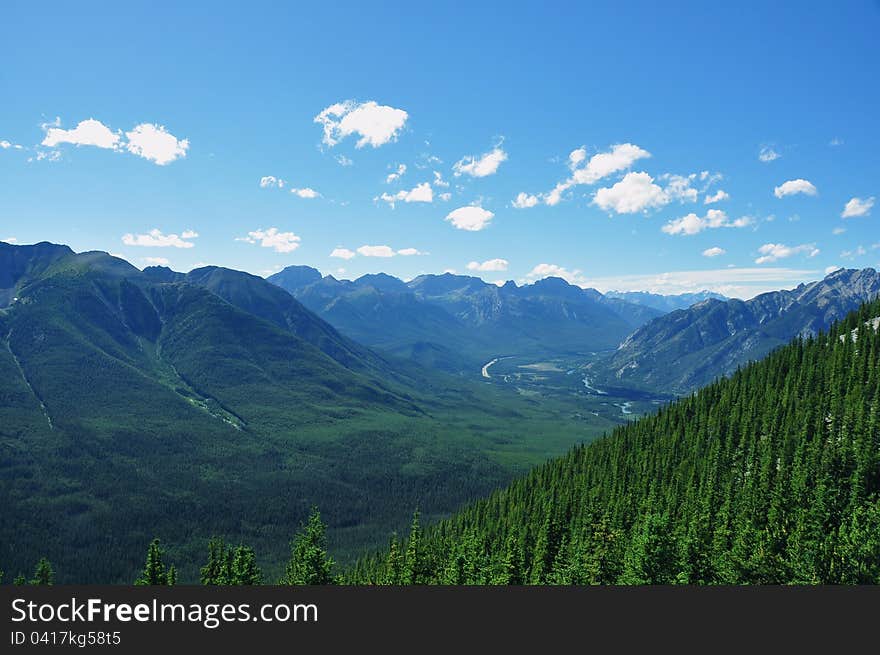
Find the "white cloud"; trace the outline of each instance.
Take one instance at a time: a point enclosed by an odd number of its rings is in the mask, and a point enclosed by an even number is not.
[[[506,259],[497,258],[482,262],[472,261],[467,264],[467,269],[474,271],[507,271],[509,263]]]
[[[41,161],[45,160],[51,162],[55,162],[60,160],[62,156],[61,150],[53,150],[51,151],[37,151],[34,157],[29,158],[27,162],[37,161]]]
[[[832,230],[832,234],[836,236],[842,234],[846,232],[846,228],[841,227],[837,227]]]
[[[525,276],[532,281],[549,277],[556,277],[561,278],[570,284],[583,287],[587,286],[586,281],[582,274],[582,271],[578,270],[570,271],[560,265],[543,263],[537,265]]]
[[[633,213],[668,204],[670,197],[661,187],[655,184],[653,178],[645,172],[630,172],[625,175],[623,179],[609,188],[601,188],[595,193],[593,202],[603,210],[612,210],[619,214],[628,213]]]
[[[760,149],[759,153],[758,158],[761,162],[768,163],[780,158],[781,154],[777,152],[773,147],[765,146]]]
[[[357,252],[363,256],[368,257],[376,257],[389,258],[395,256],[395,251],[387,245],[380,245],[376,246],[366,245],[357,248]]]
[[[149,247],[163,247],[192,248],[195,244],[186,239],[196,238],[198,234],[190,230],[184,231],[181,235],[173,234],[164,235],[159,229],[154,229],[146,234],[136,234],[128,233],[122,236],[122,241],[126,246]]]
[[[119,149],[121,137],[120,132],[114,132],[98,120],[91,118],[81,121],[74,129],[66,130],[56,127],[47,127],[46,134],[40,145],[48,147],[55,147],[64,143],[70,143],[78,146],[85,145],[108,149]]]
[[[395,171],[387,175],[385,182],[389,184],[397,180],[401,177],[406,173],[407,167],[405,164],[399,164]]]
[[[586,184],[592,184],[613,173],[628,169],[635,161],[652,156],[649,152],[632,143],[615,144],[610,151],[596,154],[590,158],[586,165],[573,171],[572,177],[569,181],[571,185]],[[580,158],[579,162],[583,162],[584,158]],[[576,160],[580,155],[575,156]]]
[[[285,184],[285,181],[270,175],[261,177],[259,184],[261,188],[272,188],[274,187],[283,188]]]
[[[843,145],[844,141],[841,138],[833,137],[829,143],[829,146],[835,147],[838,146]]]
[[[19,150],[23,150],[25,147],[19,144],[15,144],[7,140],[0,140],[0,148],[5,150],[10,148]]]
[[[781,185],[774,188],[774,195],[778,198],[782,198],[786,196],[801,193],[812,196],[817,195],[817,189],[812,183],[804,179],[799,178],[792,180],[788,180]]]
[[[677,271],[610,277],[588,278],[585,285],[603,292],[614,290],[621,291],[644,291],[663,294],[676,294],[710,290],[730,297],[749,298],[764,292],[786,288],[792,288],[803,282],[816,278],[821,271],[795,269],[776,267],[759,267],[747,268],[730,267],[710,270]]]
[[[825,268],[824,272],[826,276],[834,272],[843,268],[843,267],[836,265],[832,265]]]
[[[715,246],[717,247],[712,247],[705,250],[701,253],[705,257],[712,258],[726,254],[726,250],[722,248]]]
[[[449,221],[458,229],[469,231],[479,231],[487,227],[494,216],[493,212],[484,209],[478,206],[466,206],[455,209],[446,216],[445,220]]]
[[[19,240],[15,237],[5,237],[7,238],[0,239],[0,243],[1,242],[9,244],[16,244]]]
[[[533,195],[521,193],[519,197],[529,204],[513,205],[519,208],[534,207],[537,203],[532,203],[531,198],[537,198],[549,206],[555,206],[561,201],[565,192],[575,186],[593,184],[610,175],[630,168],[634,162],[640,159],[651,157],[650,153],[636,145],[629,143],[613,145],[609,151],[598,153],[587,160],[587,153],[585,148],[581,147],[571,152],[568,158],[568,166],[571,171],[571,176],[565,180],[557,183],[551,191],[537,195]]]
[[[408,115],[406,111],[372,101],[360,103],[351,100],[331,105],[322,111],[314,118],[314,122],[322,124],[324,133],[323,142],[331,148],[350,135],[360,135],[355,147],[360,148],[369,145],[375,148],[395,140],[407,121]]]
[[[730,195],[723,190],[719,189],[715,194],[711,195],[706,195],[704,199],[704,204],[711,204],[729,199]]]
[[[535,195],[530,195],[524,192],[520,192],[512,203],[512,207],[520,209],[533,207],[538,204],[539,198]]]
[[[863,256],[867,254],[867,250],[860,244],[856,249],[852,250],[845,250],[840,253],[841,258],[853,260],[857,257]]]
[[[426,255],[429,253],[422,252],[415,248],[404,248],[397,251],[397,254],[401,256],[421,256]]]
[[[753,220],[747,215],[731,221],[723,210],[709,209],[705,216],[701,217],[694,213],[690,213],[682,217],[668,221],[661,229],[664,233],[672,235],[692,235],[697,234],[707,229],[728,228],[742,228],[752,224]]]
[[[331,252],[329,256],[335,258],[340,258],[346,260],[352,259],[356,256],[355,252],[347,248],[337,247]]]
[[[433,181],[434,186],[444,188],[448,188],[450,185],[450,183],[444,180],[442,175],[443,174],[437,171],[433,171],[434,179],[434,183]]]
[[[448,201],[452,198],[452,194],[448,192],[445,192],[440,194],[439,193],[438,198],[442,201]]]
[[[309,199],[318,198],[321,194],[309,187],[304,188],[291,188],[290,191],[291,193],[296,195],[301,198]]]
[[[804,253],[811,258],[816,256],[821,252],[812,244],[804,244],[797,246],[790,247],[783,244],[766,243],[759,248],[760,257],[755,260],[756,264],[772,263],[780,259],[787,258],[800,253]]]
[[[864,199],[853,197],[847,202],[841,215],[844,218],[859,217],[869,215],[871,210],[875,203],[875,198],[871,197]]]
[[[346,167],[352,166],[354,164],[353,160],[344,155],[340,154],[335,157],[336,160],[341,166]]]
[[[241,241],[267,248],[271,248],[280,253],[288,253],[297,249],[300,245],[301,237],[298,236],[291,232],[280,232],[275,226],[265,230],[261,229],[249,232],[246,237],[239,237],[234,240]]]
[[[583,146],[579,148],[574,150],[569,154],[568,163],[569,161],[569,168],[573,169],[578,167],[586,158],[587,152]]]
[[[149,265],[154,266],[170,266],[170,262],[167,258],[159,257],[146,257],[141,260]]]
[[[386,202],[393,208],[396,202],[402,201],[408,203],[414,202],[433,203],[433,190],[431,186],[428,182],[424,182],[409,190],[401,190],[394,194],[384,193],[373,200],[382,200]]]
[[[166,130],[164,126],[148,123],[143,123],[136,126],[133,130],[125,133],[128,140],[126,147],[129,152],[154,162],[158,165],[164,165],[186,156],[189,145],[188,139],[178,139]]]
[[[453,165],[454,175],[457,177],[465,174],[474,177],[482,178],[496,173],[499,167],[508,157],[506,152],[499,145],[490,151],[478,157],[474,156],[465,156]]]

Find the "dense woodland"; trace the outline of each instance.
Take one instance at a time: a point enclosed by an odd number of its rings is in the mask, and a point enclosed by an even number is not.
[[[334,575],[320,516],[316,510],[292,543],[290,560],[280,584],[669,584],[880,583],[880,331],[872,319],[880,315],[880,301],[873,301],[819,337],[799,338],[756,363],[605,437],[535,469],[525,477],[423,531],[417,512],[407,538],[392,537],[387,551],[362,558],[355,566]],[[206,584],[260,584],[263,580],[251,548],[231,548],[214,539],[200,580]],[[174,584],[174,570],[164,564],[160,545],[152,543],[139,584]]]

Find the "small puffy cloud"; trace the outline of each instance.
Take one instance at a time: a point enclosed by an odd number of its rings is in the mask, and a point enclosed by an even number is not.
[[[385,182],[389,184],[397,180],[401,177],[406,173],[407,167],[405,164],[399,164],[394,172],[387,175]]]
[[[434,183],[433,181],[434,186],[444,188],[448,188],[450,185],[450,183],[444,180],[442,175],[443,174],[437,171],[433,171],[434,179]]]
[[[455,228],[468,231],[479,231],[487,227],[494,216],[494,213],[478,206],[466,206],[455,209],[446,216],[445,220],[450,221]]]
[[[197,233],[191,230],[184,231],[181,235],[175,234],[164,234],[158,229],[154,229],[146,234],[138,234],[128,233],[122,236],[122,241],[126,246],[149,247],[161,247],[192,248],[195,244],[188,240],[198,237]]]
[[[832,265],[830,266],[829,266],[824,269],[824,273],[826,276],[838,270],[842,269],[842,267],[837,265]]]
[[[407,203],[417,202],[428,203],[433,203],[433,190],[429,182],[424,182],[409,190],[401,190],[394,194],[384,193],[373,200],[382,200],[386,202],[393,208],[397,202],[401,201]]]
[[[535,195],[531,195],[521,191],[512,202],[512,207],[520,209],[533,207],[538,204],[539,198]]]
[[[672,235],[692,235],[697,234],[707,229],[728,228],[743,228],[753,223],[752,219],[746,215],[731,221],[724,211],[716,209],[709,209],[705,216],[701,217],[694,213],[690,213],[685,216],[669,221],[661,228],[664,233]]]
[[[658,178],[666,182],[666,186],[663,191],[668,197],[669,200],[679,200],[683,202],[696,202],[698,198],[698,191],[690,185],[696,179],[697,175],[693,174],[686,176],[671,174],[665,174]]]
[[[346,260],[352,259],[356,256],[355,252],[347,248],[337,247],[331,252],[329,256],[333,258],[338,258]]]
[[[844,218],[860,217],[869,215],[872,208],[875,202],[875,198],[871,197],[864,199],[853,197],[847,202],[841,215]]]
[[[573,169],[578,167],[586,158],[587,152],[583,146],[579,148],[574,150],[569,154],[568,160],[569,164],[569,168]]]
[[[778,198],[801,193],[807,195],[814,196],[818,194],[816,187],[810,182],[804,179],[799,179],[789,180],[774,188],[774,195]]]
[[[323,142],[331,148],[350,135],[358,135],[357,149],[369,145],[375,148],[395,140],[408,119],[408,113],[404,110],[385,105],[380,105],[374,101],[359,103],[350,100],[332,105],[322,110],[313,120],[323,126]]]
[[[837,137],[833,137],[829,143],[829,146],[834,147],[838,146],[843,145],[844,141]]]
[[[846,232],[846,228],[841,227],[837,227],[832,230],[832,234],[836,236],[842,234]]]
[[[301,198],[310,199],[316,198],[320,196],[320,193],[309,187],[303,188],[291,188],[290,191],[291,193],[296,195]]]
[[[1,242],[9,244],[16,244],[19,240],[15,237],[5,237],[7,238],[0,239],[0,243]]]
[[[587,159],[587,150],[582,147],[570,152],[568,159],[568,166],[571,171],[570,177],[556,184],[554,188],[548,192],[536,195],[521,193],[517,198],[520,202],[514,201],[513,206],[521,209],[535,206],[534,198],[549,206],[554,206],[560,203],[565,192],[577,185],[591,185],[610,175],[630,168],[634,162],[652,155],[634,143],[614,144],[609,151],[598,153]]]
[[[707,249],[702,252],[702,256],[709,258],[712,258],[726,254],[726,250],[722,248],[715,246],[717,247],[712,247]]]
[[[719,202],[726,200],[730,198],[729,194],[723,190],[719,189],[717,192],[711,195],[706,195],[704,199],[704,204],[711,204]]]
[[[136,126],[132,131],[126,132],[128,142],[125,147],[129,152],[154,162],[158,165],[164,165],[186,156],[189,145],[188,139],[178,139],[166,130],[164,126],[148,123],[143,123]]]
[[[397,251],[397,255],[404,256],[421,256],[429,253],[422,252],[415,248],[404,248]]]
[[[380,245],[376,246],[370,245],[364,245],[356,249],[357,253],[366,257],[376,257],[389,258],[395,256],[395,251],[387,245]]]
[[[22,145],[13,143],[7,140],[0,140],[0,148],[5,150],[10,148],[19,150],[23,150],[25,148]]]
[[[637,160],[650,157],[650,153],[636,145],[628,143],[614,145],[609,152],[598,153],[590,158],[586,165],[581,168],[576,168],[570,181],[573,184],[592,184],[613,173],[628,169]],[[584,151],[584,157],[580,157],[580,153],[574,157],[579,163],[583,161],[586,153]],[[570,157],[570,163],[574,160]]]
[[[860,244],[856,249],[852,250],[845,250],[841,252],[840,256],[845,259],[850,259],[850,260],[863,256],[867,254],[867,250]]]
[[[344,155],[340,154],[335,157],[335,159],[340,166],[347,167],[351,166],[354,164],[353,160]]]
[[[234,240],[241,241],[267,248],[271,248],[277,252],[282,253],[288,253],[297,249],[300,245],[301,238],[291,232],[280,232],[275,226],[268,229],[261,229],[249,232],[246,237],[239,237]]]
[[[578,270],[571,271],[561,266],[554,264],[541,263],[537,265],[525,276],[532,281],[549,277],[557,277],[563,279],[570,284],[578,286],[586,286],[586,281],[582,274],[582,271]]]
[[[454,174],[457,178],[462,175],[467,175],[482,178],[496,173],[499,167],[508,157],[507,153],[499,146],[498,146],[478,157],[474,156],[465,156],[453,165]]]
[[[58,127],[47,127],[45,136],[40,145],[48,147],[56,147],[61,144],[67,143],[79,146],[85,145],[108,149],[116,149],[120,147],[121,133],[112,131],[108,126],[93,118],[79,122],[75,128],[69,130],[65,130]]]
[[[261,177],[259,185],[262,188],[283,188],[285,184],[285,181],[270,175]]]
[[[631,172],[626,174],[622,180],[608,188],[600,188],[594,195],[593,202],[603,210],[612,210],[619,214],[640,212],[651,208],[664,206],[670,199],[669,195],[661,187],[654,183],[654,179],[648,174],[644,172]]]
[[[820,250],[816,248],[814,244],[805,244],[790,247],[784,244],[766,243],[759,248],[760,257],[755,260],[756,264],[772,263],[780,259],[787,258],[800,253],[805,253],[809,257],[814,257],[820,254]]]
[[[779,153],[773,148],[769,146],[764,146],[759,150],[758,158],[761,162],[768,163],[780,158],[781,154]]]
[[[473,271],[507,271],[509,263],[506,259],[497,258],[482,262],[472,261],[467,264],[467,269]]]
[[[452,196],[452,194],[448,192],[445,192],[440,194],[439,193],[438,197],[440,200],[445,202],[450,200]]]
[[[167,258],[159,257],[146,257],[142,259],[146,263],[151,266],[170,266],[170,262]]]

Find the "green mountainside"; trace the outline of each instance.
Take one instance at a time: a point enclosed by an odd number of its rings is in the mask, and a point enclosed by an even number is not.
[[[579,447],[423,532],[417,524],[404,542],[393,539],[389,551],[361,560],[348,576],[350,582],[421,584],[601,584],[716,583],[739,584],[798,583],[880,583],[880,329],[880,301],[873,301],[817,337],[800,337],[761,361],[633,423],[592,444]]]
[[[404,526],[416,504],[433,518],[447,514],[463,502],[486,493],[547,458],[614,425],[605,419],[586,420],[563,403],[524,398],[511,391],[420,372],[382,357],[344,337],[279,288],[253,276],[224,269],[200,269],[187,276],[154,269],[143,272],[105,253],[74,254],[61,246],[46,260],[43,246],[30,251],[40,260],[22,264],[21,246],[0,245],[15,266],[4,270],[14,294],[0,314],[0,561],[4,570],[26,570],[43,554],[57,566],[60,582],[129,582],[140,564],[144,545],[155,536],[176,545],[173,554],[184,578],[192,579],[208,538],[215,533],[254,545],[270,572],[282,564],[289,539],[314,503],[324,508],[331,543],[342,560],[383,540],[390,526]]]

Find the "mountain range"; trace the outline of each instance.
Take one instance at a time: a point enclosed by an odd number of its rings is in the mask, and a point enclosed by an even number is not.
[[[448,273],[441,275],[422,275],[406,282],[385,274],[366,275],[353,281],[324,276],[311,267],[291,266],[267,279],[287,290],[307,307],[355,340],[393,355],[407,357],[425,365],[456,372],[474,370],[488,359],[501,355],[579,354],[616,347],[634,329],[663,313],[653,307],[603,295],[594,289],[582,289],[554,276],[521,287],[510,281],[502,286],[487,283],[479,278]]]
[[[667,390],[673,393],[687,393],[708,383],[717,377],[729,375],[747,362],[759,359],[796,336],[813,336],[880,293],[880,276],[873,268],[861,269],[840,269],[815,282],[800,285],[794,289],[764,293],[746,301],[735,299],[723,301],[712,298],[654,319],[639,328],[623,341],[611,357],[593,367],[605,384]]]

